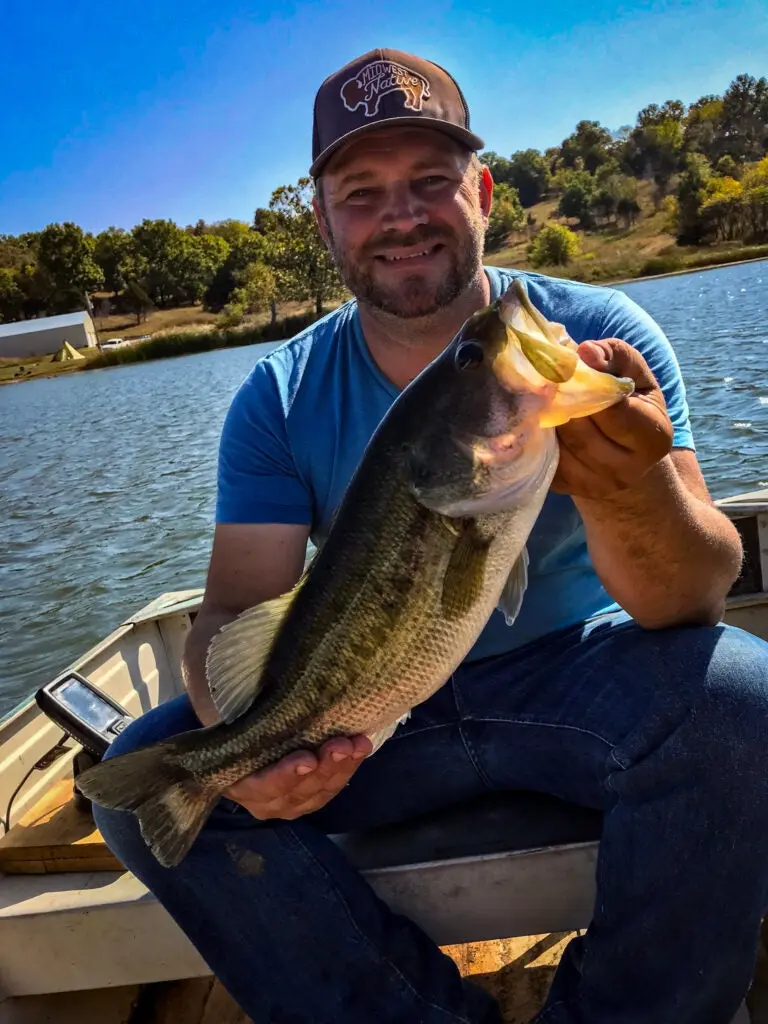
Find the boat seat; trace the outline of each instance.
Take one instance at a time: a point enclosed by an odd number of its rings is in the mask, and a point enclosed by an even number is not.
[[[603,814],[538,793],[517,791],[495,793],[400,824],[332,837],[389,905],[417,921],[439,944],[446,944],[567,930],[586,926],[591,918],[597,853]]]
[[[396,825],[331,837],[393,909],[411,917],[440,945],[585,928],[591,918],[595,886],[594,880],[602,815],[534,792],[497,793]],[[195,949],[143,884],[129,872],[82,872],[69,874],[4,876],[0,894],[0,989],[11,996],[206,976],[210,971]]]

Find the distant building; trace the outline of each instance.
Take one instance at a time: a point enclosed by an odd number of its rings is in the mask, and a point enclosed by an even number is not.
[[[56,353],[66,341],[75,349],[95,346],[97,342],[96,333],[92,319],[87,311],[80,311],[74,313],[0,324],[0,358],[23,358]]]

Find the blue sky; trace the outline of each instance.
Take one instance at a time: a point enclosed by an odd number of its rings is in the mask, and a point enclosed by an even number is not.
[[[94,233],[112,224],[129,228],[143,218],[169,217],[181,224],[232,217],[249,220],[256,206],[265,205],[273,188],[305,174],[310,160],[312,102],[320,80],[355,56],[381,44],[414,52],[443,64],[458,78],[470,105],[473,126],[491,148],[505,155],[522,148],[559,144],[580,118],[597,119],[610,128],[633,122],[640,107],[674,97],[689,102],[708,92],[721,93],[737,73],[768,74],[768,11],[765,0],[658,0],[654,2],[539,0],[527,6],[475,0],[378,0],[305,0],[301,3],[225,0],[148,0],[128,5],[79,0],[0,0],[0,234],[37,230],[54,221],[73,220]]]

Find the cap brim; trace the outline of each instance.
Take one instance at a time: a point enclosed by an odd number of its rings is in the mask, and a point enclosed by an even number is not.
[[[479,136],[455,124],[426,116],[401,116],[379,120],[361,126],[342,136],[321,152],[310,168],[310,177],[317,178],[330,158],[351,141],[367,133],[389,127],[420,127],[438,131],[448,135],[471,150],[477,151],[484,148],[485,143]]]

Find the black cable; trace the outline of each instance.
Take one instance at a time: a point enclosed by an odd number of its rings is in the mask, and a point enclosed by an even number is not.
[[[15,799],[18,794],[33,772],[39,768],[46,767],[46,760],[52,754],[61,746],[63,740],[59,739],[55,745],[44,755],[36,761],[27,771],[11,795],[6,810],[5,816],[0,819],[0,823],[3,827],[3,835],[7,834],[10,829],[10,821],[12,806]],[[68,738],[64,732],[63,735],[64,739]]]

